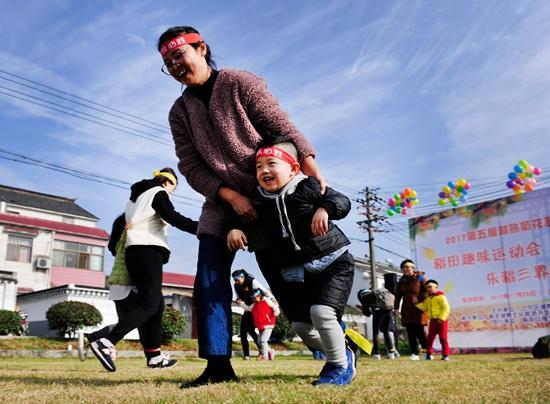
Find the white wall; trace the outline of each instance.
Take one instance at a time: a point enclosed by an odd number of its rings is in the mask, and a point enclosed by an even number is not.
[[[0,310],[6,310],[15,311],[16,302],[17,290],[17,285],[15,281],[4,280],[0,280]]]
[[[90,227],[96,227],[97,220],[93,219],[89,219],[80,217],[75,217],[68,214],[64,214],[55,212],[51,212],[37,209],[33,209],[25,207],[16,206],[8,204],[6,207],[6,212],[13,213],[17,213],[23,216],[59,222],[62,222],[64,217],[71,218],[74,220],[72,224]]]
[[[74,285],[68,285],[68,287],[50,289],[28,295],[22,295],[18,297],[18,303],[21,309],[27,310],[29,314],[29,335],[38,336],[52,336],[56,335],[54,331],[48,331],[47,327],[46,312],[52,305],[60,302],[71,301],[78,301],[87,303],[93,305],[101,313],[103,320],[101,324],[96,327],[90,328],[85,328],[83,332],[94,331],[111,324],[116,324],[118,320],[114,302],[108,299],[108,290],[75,287]],[[140,339],[137,330],[134,330],[126,335],[125,339]]]

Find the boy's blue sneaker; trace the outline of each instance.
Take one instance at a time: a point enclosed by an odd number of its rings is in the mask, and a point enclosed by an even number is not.
[[[345,385],[349,384],[350,380],[348,369],[331,363],[326,363],[321,371],[318,379],[313,382],[313,385],[317,386],[322,385]]]

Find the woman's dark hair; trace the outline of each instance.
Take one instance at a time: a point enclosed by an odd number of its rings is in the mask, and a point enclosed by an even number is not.
[[[249,276],[249,275],[246,270],[242,269],[237,269],[239,270],[235,270],[232,274],[233,279],[234,278],[241,277],[241,276],[245,277]]]
[[[165,32],[161,34],[158,41],[157,48],[160,51],[161,46],[166,42],[179,36],[182,34],[195,33],[200,34],[197,30],[192,27],[188,26],[173,26],[175,27],[168,28]],[[196,49],[197,49],[201,43],[205,43],[207,50],[205,57],[207,63],[212,69],[216,69],[216,63],[212,60],[212,56],[210,46],[205,42],[203,41],[198,43],[188,44]]]
[[[427,281],[426,284],[427,285],[431,283],[437,285],[435,286],[439,286],[438,282],[436,280],[432,279],[431,279]]]
[[[405,264],[410,263],[414,265],[415,265],[413,260],[408,259],[406,259],[401,262],[400,267],[402,269],[404,268]]]
[[[172,181],[166,177],[162,176],[156,176],[155,179],[162,185],[163,185],[167,182],[173,183],[172,182]],[[172,174],[176,179],[176,181],[178,181],[177,176],[173,169],[169,167],[166,167],[162,169],[161,168],[160,172],[164,172]],[[174,184],[172,185],[176,185],[178,184]]]

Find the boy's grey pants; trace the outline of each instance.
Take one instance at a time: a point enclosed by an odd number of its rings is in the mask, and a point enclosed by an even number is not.
[[[327,362],[331,363],[347,368],[347,361],[345,340],[345,336],[338,320],[336,310],[330,306],[320,305],[313,305],[310,310],[312,324],[304,322],[293,322],[292,326],[295,331],[306,344],[315,350],[323,351],[325,353]]]

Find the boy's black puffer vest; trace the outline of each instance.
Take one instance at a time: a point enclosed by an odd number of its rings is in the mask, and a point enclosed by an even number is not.
[[[329,219],[327,235],[314,237],[311,232],[311,223],[314,214],[319,207],[324,207],[327,211],[330,219],[338,220],[345,217],[350,212],[351,204],[347,197],[327,187],[324,195],[320,197],[320,187],[318,181],[313,177],[308,177],[307,179],[299,183],[295,191],[284,199],[288,215],[297,244],[301,247],[297,252],[289,238],[283,238],[281,224],[278,218],[279,213],[274,200],[262,199],[258,212],[260,219],[256,228],[249,228],[245,231],[248,237],[250,249],[261,255],[267,254],[281,268],[303,263],[316,259],[335,251],[344,246],[351,243],[339,228]]]

